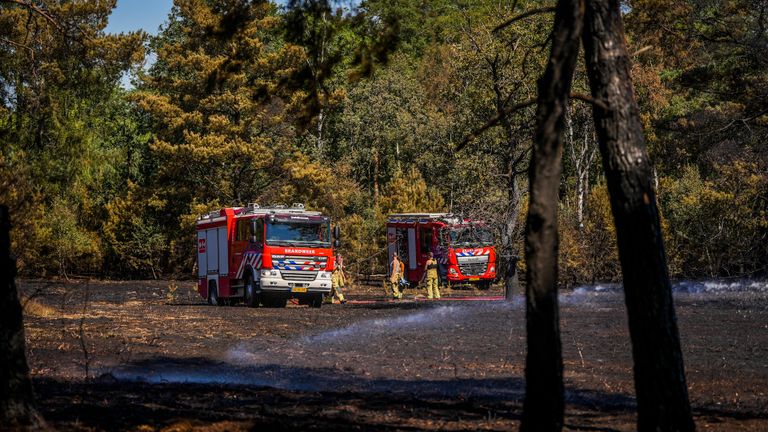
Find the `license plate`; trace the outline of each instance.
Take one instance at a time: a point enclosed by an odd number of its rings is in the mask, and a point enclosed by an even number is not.
[[[309,290],[305,287],[293,287],[291,291],[294,293],[305,293]]]
[[[473,281],[478,281],[481,279],[479,278],[469,278],[469,281],[475,282]]]

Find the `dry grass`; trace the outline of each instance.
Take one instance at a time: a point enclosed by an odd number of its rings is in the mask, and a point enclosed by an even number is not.
[[[60,315],[57,310],[51,307],[42,304],[37,301],[33,298],[29,298],[22,296],[21,301],[22,306],[25,315],[44,318],[50,318],[55,316]]]

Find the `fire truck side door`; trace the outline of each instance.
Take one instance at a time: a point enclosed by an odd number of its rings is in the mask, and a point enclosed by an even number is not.
[[[227,275],[229,270],[229,261],[228,263],[229,248],[227,230],[227,226],[217,228],[217,238],[219,246],[218,266],[219,274],[223,275]]]
[[[206,247],[207,254],[207,274],[218,274],[218,266],[219,258],[217,232],[216,227],[211,229],[205,229],[206,236],[207,242],[206,240],[207,248]]]
[[[408,238],[408,262],[410,270],[415,270],[417,267],[417,255],[416,232],[416,228],[408,228],[407,234]]]

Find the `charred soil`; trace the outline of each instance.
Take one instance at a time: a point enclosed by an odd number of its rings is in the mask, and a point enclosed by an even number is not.
[[[290,304],[285,308],[247,308],[241,305],[209,306],[196,296],[193,282],[24,281],[19,286],[24,295],[27,348],[39,408],[50,424],[61,430],[253,430],[257,429],[358,430],[508,430],[518,428],[524,391],[525,323],[523,299],[519,295],[514,302],[454,300],[458,297],[501,295],[497,287],[490,291],[453,290],[444,301],[427,301],[411,292],[409,301],[385,301],[380,289],[371,285],[346,290],[350,303],[326,305],[319,309]],[[675,295],[690,395],[699,430],[768,430],[768,289],[707,292],[685,289]],[[567,397],[566,430],[635,430],[635,408],[631,355],[622,293],[592,287],[561,293],[561,322]]]

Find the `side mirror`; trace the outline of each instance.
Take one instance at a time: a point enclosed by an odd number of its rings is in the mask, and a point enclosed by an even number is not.
[[[334,238],[338,241],[341,237],[341,233],[339,225],[335,225],[337,226],[334,226],[333,233]]]
[[[341,243],[339,239],[338,238],[334,240],[333,245],[336,249],[340,248]]]

